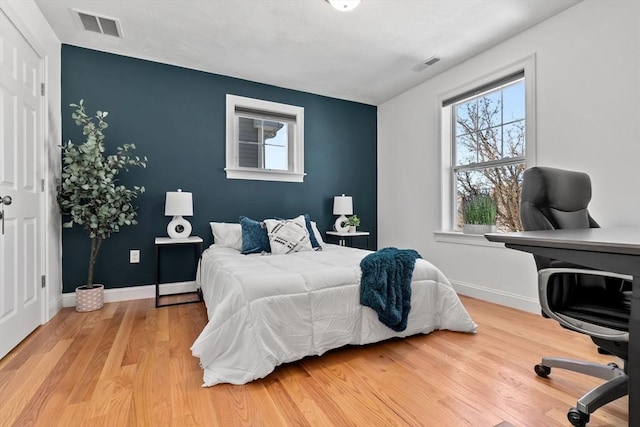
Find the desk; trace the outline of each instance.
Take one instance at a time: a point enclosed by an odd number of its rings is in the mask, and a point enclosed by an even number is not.
[[[629,385],[629,426],[640,426],[640,228],[602,228],[531,231],[511,233],[492,233],[484,235],[488,240],[504,243],[506,247],[550,258],[573,263],[596,269],[631,275],[633,276],[633,286],[629,332],[629,361],[628,365]]]

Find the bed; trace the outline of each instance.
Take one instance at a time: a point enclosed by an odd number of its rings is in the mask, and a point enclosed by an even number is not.
[[[473,333],[477,328],[445,276],[435,266],[423,259],[417,259],[413,273],[411,307],[406,330],[395,332],[380,322],[375,311],[359,304],[360,262],[370,251],[324,243],[322,251],[306,251],[282,255],[243,255],[238,249],[212,244],[203,254],[198,269],[198,283],[203,293],[209,321],[191,348],[192,354],[200,359],[200,364],[204,371],[204,386],[212,386],[220,383],[243,384],[266,376],[281,364],[298,360],[311,355],[321,355],[327,351],[347,345],[363,345],[393,338],[428,333],[440,329]]]

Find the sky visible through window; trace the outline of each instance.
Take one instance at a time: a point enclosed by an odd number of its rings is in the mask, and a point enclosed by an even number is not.
[[[523,78],[508,83],[454,104],[454,134],[455,154],[454,171],[456,183],[457,224],[458,228],[465,222],[462,206],[483,195],[491,197],[497,205],[496,224],[501,231],[517,231],[521,229],[519,214],[519,202],[523,172],[525,167],[526,123],[525,82]]]
[[[523,80],[494,90],[481,96],[456,105],[456,164],[460,165],[483,162],[482,151],[478,144],[483,137],[495,144],[496,151],[503,157],[524,156],[524,142],[514,145],[515,153],[504,145],[514,141],[514,134],[520,131],[519,122],[525,119],[525,86]],[[467,124],[472,126],[464,126],[461,122]],[[495,114],[490,113],[497,110]]]
[[[282,170],[288,170],[288,145],[289,123],[282,123],[283,126],[276,133],[273,138],[265,138],[264,145],[265,152],[264,165],[265,169]]]

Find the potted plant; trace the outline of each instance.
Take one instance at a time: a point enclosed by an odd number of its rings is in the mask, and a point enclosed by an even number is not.
[[[357,215],[353,215],[349,217],[345,223],[346,226],[349,226],[349,232],[351,233],[355,233],[357,228],[360,224],[360,220],[358,216]]]
[[[102,244],[111,234],[119,231],[124,226],[137,224],[136,218],[137,213],[131,201],[146,189],[135,185],[132,190],[119,183],[118,174],[130,166],[146,167],[147,157],[132,156],[131,151],[135,149],[135,144],[126,144],[116,148],[116,154],[104,155],[104,130],[109,126],[104,120],[108,113],[99,110],[94,117],[87,116],[82,100],[77,104],[69,104],[75,110],[72,117],[77,125],[82,127],[86,141],[80,144],[74,144],[71,140],[61,146],[63,163],[61,181],[58,190],[57,200],[63,216],[69,219],[62,227],[71,228],[76,223],[86,231],[91,243],[90,249],[87,280],[86,284],[76,288],[76,311],[92,311],[103,307],[103,285],[95,285],[93,281],[94,267]]]
[[[463,217],[463,233],[468,234],[483,234],[496,231],[496,225],[497,205],[494,199],[488,193],[479,193],[463,198],[463,205],[462,209]]]

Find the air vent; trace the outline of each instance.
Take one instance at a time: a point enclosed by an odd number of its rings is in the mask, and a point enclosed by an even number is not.
[[[433,56],[423,61],[410,69],[417,72],[421,71],[430,66],[440,61],[440,57]]]
[[[80,25],[84,30],[122,38],[122,33],[119,20],[103,16],[100,16],[93,14],[76,10],[72,10],[77,18]]]

